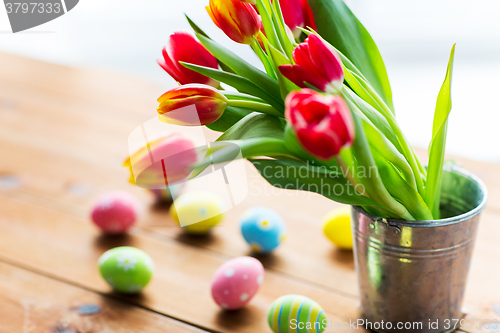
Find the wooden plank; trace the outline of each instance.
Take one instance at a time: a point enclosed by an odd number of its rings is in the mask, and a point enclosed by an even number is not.
[[[152,282],[139,297],[120,296],[128,301],[206,329],[224,332],[265,332],[267,328],[267,310],[273,300],[285,294],[298,293],[312,298],[322,305],[331,321],[340,322],[357,317],[356,300],[332,293],[316,286],[299,282],[267,270],[261,290],[247,307],[237,312],[225,312],[220,310],[210,298],[210,282],[212,273],[228,258],[205,250],[171,241],[160,241],[140,235],[140,230],[126,237],[103,237],[90,225],[70,215],[26,204],[8,198],[0,197],[0,206],[2,210],[0,217],[0,260],[7,260],[39,272],[97,292],[107,293],[111,290],[99,275],[96,266],[99,256],[109,248],[126,245],[141,248],[153,258],[157,268]]]
[[[170,238],[186,242],[234,257],[249,254],[249,248],[240,235],[238,219],[245,209],[258,205],[266,205],[278,211],[286,220],[288,227],[287,241],[273,255],[260,258],[268,268],[327,287],[342,293],[357,295],[357,289],[351,252],[337,250],[327,239],[322,236],[321,225],[322,216],[339,205],[316,194],[293,192],[279,196],[275,195],[276,191],[263,180],[252,166],[248,165],[247,169],[252,187],[261,193],[251,193],[242,204],[227,212],[224,224],[217,228],[213,238],[186,237],[170,218],[164,210],[146,209],[139,225],[140,227],[157,232]],[[151,205],[151,199],[142,191],[126,183],[127,172],[124,168],[116,169],[108,165],[107,169],[92,162],[87,162],[83,159],[75,159],[65,155],[64,151],[53,153],[48,149],[34,148],[13,142],[7,142],[1,137],[0,142],[5,149],[0,152],[0,160],[3,160],[1,171],[18,179],[22,187],[9,192],[13,196],[17,190],[48,200],[50,205],[57,209],[61,209],[86,218],[96,195],[106,190],[123,189],[131,191],[141,197],[145,205]],[[76,185],[89,189],[88,193],[79,196],[71,195],[70,191]]]
[[[48,213],[46,218],[43,209],[37,209],[30,214],[25,213],[34,209],[26,205],[19,205],[15,202],[0,200],[1,207],[8,203],[13,212],[23,211],[26,219],[33,222],[21,227],[27,221],[22,218],[11,220],[9,225],[16,225],[17,232],[8,232],[10,227],[3,224],[4,220],[0,220],[0,232],[6,239],[12,239],[11,243],[0,243],[0,253],[6,253],[9,260],[18,260],[22,264],[49,274],[55,274],[59,278],[105,293],[108,287],[100,282],[96,272],[88,272],[90,267],[94,265],[99,253],[114,245],[130,245],[144,247],[139,245],[146,240],[149,246],[156,247],[153,241],[148,241],[144,236],[138,237],[132,236],[124,240],[115,239],[107,240],[98,237],[95,232],[94,247],[87,251],[85,249],[91,241],[88,235],[82,235],[81,229],[90,229],[77,227],[78,223],[71,217],[61,223],[43,223],[42,219],[59,220],[54,213]],[[200,276],[204,268],[198,265],[199,260],[205,262],[207,258],[205,251],[203,256],[195,255],[186,256],[184,249],[179,249],[190,267],[186,273],[181,266],[173,267],[167,259],[159,263],[156,257],[169,253],[170,256],[177,256],[179,251],[173,251],[168,247],[161,247],[154,257],[157,264],[175,270],[162,273],[161,282],[151,285],[141,299],[129,299],[131,301],[164,313],[170,314],[163,300],[168,297],[174,297],[173,302],[180,302],[179,297],[188,299],[193,296],[192,301],[185,301],[190,309],[193,302],[200,305],[195,309],[200,312],[200,308],[216,317],[221,314],[213,304],[207,308],[209,300],[199,295],[207,296],[209,276],[202,273],[203,287],[185,292],[178,281],[193,281],[193,274]],[[491,275],[489,262],[495,262],[500,259],[499,255],[484,253],[490,250],[480,242],[476,245],[465,303],[470,313],[468,318],[475,319],[500,320],[500,316],[494,310],[498,300],[497,275]],[[295,285],[286,287],[288,293],[303,293],[329,306],[324,308],[337,314],[340,309],[346,310],[346,300],[339,302],[340,297],[334,297],[321,291]],[[217,322],[229,332],[238,331],[247,332],[243,328],[230,326],[241,317],[228,315],[224,317],[227,322]],[[482,220],[488,222],[487,227],[481,229],[480,239],[491,237],[490,224],[498,220],[497,216],[486,216]],[[253,324],[256,319],[265,317],[265,306],[258,311],[252,302],[249,312],[244,316],[250,316]],[[286,282],[276,280],[264,292],[271,290],[279,293]],[[338,316],[333,316],[339,322],[347,321],[345,312]],[[352,318],[357,318],[351,302],[347,302]],[[44,251],[35,256],[29,254],[44,245]],[[176,275],[176,281],[165,281],[164,276]],[[176,290],[175,294],[163,292],[162,288]],[[268,305],[275,295],[266,295]],[[29,229],[32,237],[21,237]],[[55,240],[65,239],[64,244],[56,244]],[[55,244],[48,251],[46,242]],[[75,262],[78,267],[78,274],[72,274],[75,270]],[[79,255],[75,255],[74,248],[78,248]],[[8,251],[3,246],[17,249]],[[92,252],[92,261],[86,252]],[[269,271],[266,276],[266,284],[269,276]],[[256,299],[262,298],[260,293]],[[87,238],[84,243],[81,238]],[[265,323],[261,323],[261,330]],[[182,307],[181,312],[186,311]],[[195,322],[198,326],[201,322]],[[96,255],[96,244],[98,250]],[[320,295],[324,296],[319,300]]]
[[[143,106],[146,101],[154,105],[157,97],[162,94],[167,87],[162,87],[140,77],[133,77],[129,75],[122,75],[116,72],[110,73],[102,70],[82,69],[58,65],[16,55],[0,52],[0,79],[10,85],[21,85],[25,89],[31,89],[59,95],[62,100],[75,100],[82,101],[112,108],[123,108],[132,110],[128,115],[144,114]],[[8,99],[8,94],[1,97]]]
[[[498,216],[494,214],[485,214],[483,217],[477,244],[474,254],[465,301],[465,305],[470,314],[467,318],[480,319],[495,319],[500,320],[500,316],[494,310],[500,298],[496,285],[499,278],[497,266],[490,263],[497,262],[500,258],[498,251],[494,252],[495,247],[490,246],[496,242],[495,236],[499,230],[498,221]],[[289,289],[289,292],[301,293],[301,288],[294,287]],[[49,239],[51,237],[62,238],[66,239],[69,236],[52,235],[45,236]],[[157,238],[152,235],[142,233],[141,237],[150,238],[148,237]],[[37,234],[41,233],[28,225],[30,231]],[[29,258],[26,260],[40,262],[40,258]],[[66,223],[79,223],[72,218]],[[5,235],[13,239],[17,239],[21,236],[15,236]],[[20,244],[21,249],[28,245]],[[0,226],[0,233],[4,234],[4,232]],[[333,306],[333,311],[337,311],[337,307]],[[141,234],[140,230],[136,230],[135,233]],[[85,246],[80,244],[74,244],[79,247]],[[0,247],[0,252],[4,252],[3,248]],[[186,277],[179,276],[180,280]],[[208,288],[207,282],[204,288]],[[19,224],[18,220],[13,223]],[[70,244],[70,248],[72,243],[70,238]],[[19,227],[20,230],[26,229]],[[186,259],[190,261],[195,259]],[[314,269],[312,273],[317,272]],[[208,281],[208,275],[205,279]],[[67,260],[71,260],[70,256]],[[267,301],[271,301],[270,297]],[[355,311],[351,309],[354,314]]]
[[[7,333],[19,332],[26,333],[44,332],[87,333],[93,332],[148,333],[200,333],[204,331],[191,326],[127,303],[73,286],[5,263],[0,263],[0,328],[0,332]],[[97,305],[101,309],[96,313],[85,311],[82,306]]]

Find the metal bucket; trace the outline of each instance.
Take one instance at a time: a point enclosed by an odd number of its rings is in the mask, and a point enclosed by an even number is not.
[[[486,187],[478,178],[459,168],[455,167],[444,171],[441,198],[442,219],[431,221],[409,221],[393,219],[383,219],[371,215],[359,207],[352,207],[352,226],[354,242],[354,255],[360,290],[360,309],[366,328],[380,332],[444,332],[453,331],[457,323],[463,316],[461,309],[464,292],[479,221],[479,216],[486,203],[487,197]]]

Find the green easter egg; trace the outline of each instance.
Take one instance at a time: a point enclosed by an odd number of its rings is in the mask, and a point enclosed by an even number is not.
[[[323,332],[328,325],[326,316],[324,311],[318,303],[306,297],[298,295],[287,295],[279,298],[274,301],[271,306],[268,313],[268,322],[272,331],[276,333],[302,333],[315,332],[319,333]]]
[[[100,273],[104,280],[115,290],[122,293],[132,294],[140,292],[150,281],[154,271],[154,262],[148,254],[138,248],[123,246],[125,247],[117,247],[107,251],[100,257],[98,262]]]

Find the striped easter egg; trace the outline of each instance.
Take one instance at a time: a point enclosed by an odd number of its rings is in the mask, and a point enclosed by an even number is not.
[[[269,325],[273,332],[278,333],[322,333],[327,326],[327,322],[325,312],[318,303],[306,297],[298,295],[287,295],[279,298],[274,301],[269,309],[268,318]]]

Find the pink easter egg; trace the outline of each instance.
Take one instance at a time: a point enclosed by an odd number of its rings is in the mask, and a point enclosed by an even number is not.
[[[103,233],[110,234],[121,234],[127,232],[137,219],[140,204],[136,197],[126,192],[118,191],[109,192],[99,197],[94,206],[91,213],[91,217],[94,223],[100,228]]]
[[[238,309],[246,305],[258,291],[263,282],[264,274],[264,269],[262,264],[255,258],[245,256],[232,259],[221,265],[213,275],[211,289],[213,299],[220,307],[226,310],[231,310]]]

